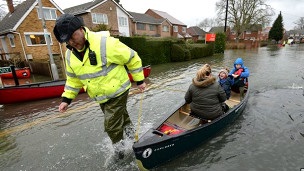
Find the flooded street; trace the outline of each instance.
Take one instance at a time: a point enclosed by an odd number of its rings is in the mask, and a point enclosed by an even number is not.
[[[304,106],[303,102],[304,96],[303,88],[304,82],[304,45],[294,45],[281,48],[277,47],[266,47],[248,50],[228,50],[223,54],[180,63],[172,63],[153,66],[150,77],[146,81],[149,87],[142,95],[132,88],[128,100],[128,109],[132,122],[138,129],[139,137],[146,131],[177,103],[183,99],[186,91],[197,71],[203,64],[207,63],[211,64],[213,74],[217,75],[219,70],[224,66],[231,68],[236,57],[242,57],[251,74],[249,78],[251,90],[249,100],[243,115],[213,138],[192,151],[161,166],[155,170],[199,171],[204,170],[212,171],[223,170],[227,171],[244,170],[258,171],[263,170],[269,171],[274,170],[299,170],[304,167],[303,157],[304,147]],[[59,113],[57,108],[62,99],[57,98],[17,104],[3,105],[0,109],[0,170],[7,171],[43,171],[47,170],[66,171],[97,171],[101,170],[138,171],[132,149],[132,142],[126,142],[128,156],[122,161],[114,164],[108,161],[113,152],[110,140],[104,131],[103,122],[103,115],[98,104],[90,100],[86,94],[80,94],[73,102],[66,113]]]

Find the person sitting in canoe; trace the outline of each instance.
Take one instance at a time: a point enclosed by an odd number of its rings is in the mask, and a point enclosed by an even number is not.
[[[189,87],[185,95],[185,99],[186,103],[190,104],[191,114],[192,115],[196,116],[202,119],[211,120],[216,118],[224,113],[222,106],[223,102],[225,102],[226,98],[226,93],[216,80],[216,77],[211,74],[211,69],[210,65],[206,64],[203,67],[197,71],[196,77],[192,79],[192,83]]]
[[[241,101],[244,97],[244,89],[246,81],[250,74],[249,75],[249,70],[245,65],[244,67],[244,63],[242,59],[243,58],[237,58],[234,63],[234,67],[233,68],[230,72],[229,75],[232,75],[234,79],[234,84],[232,85],[232,89],[236,89],[239,90],[240,94],[240,99]]]
[[[225,68],[226,69],[221,69],[219,72],[218,78],[219,78],[218,82],[224,90],[226,94],[227,100],[230,98],[231,92],[231,86],[233,85],[234,81],[232,76],[228,76],[228,74],[229,70]]]

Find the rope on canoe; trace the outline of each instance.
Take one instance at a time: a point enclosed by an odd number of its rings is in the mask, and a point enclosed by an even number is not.
[[[135,134],[135,141],[138,141],[139,138],[138,135],[140,127],[140,123],[142,114],[142,105],[144,93],[141,94],[140,104],[138,105],[140,105],[139,108],[138,119],[137,128]]]

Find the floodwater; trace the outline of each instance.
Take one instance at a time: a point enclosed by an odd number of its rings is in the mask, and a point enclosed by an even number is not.
[[[175,104],[182,99],[196,72],[203,64],[210,63],[215,75],[224,66],[231,67],[236,57],[242,57],[251,73],[250,78],[251,91],[248,103],[244,112],[237,120],[216,135],[210,140],[193,150],[153,170],[170,171],[174,170],[181,171],[224,171],[247,170],[254,171],[299,170],[304,167],[304,106],[303,102],[304,96],[303,88],[304,78],[304,44],[282,47],[266,47],[248,50],[227,50],[224,54],[181,63],[174,63],[152,66],[152,72],[150,78],[146,80],[149,86],[143,94],[136,93],[136,89],[131,89],[128,104],[128,109],[131,118],[138,131],[139,137],[161,118]],[[40,170],[72,171],[114,170],[123,171],[138,171],[132,151],[132,142],[126,142],[126,159],[114,164],[109,159],[113,153],[113,149],[103,127],[103,115],[98,105],[91,101],[86,94],[80,94],[73,102],[66,113],[59,113],[57,109],[60,102],[60,98],[17,104],[5,105],[0,109],[0,170],[11,171]]]

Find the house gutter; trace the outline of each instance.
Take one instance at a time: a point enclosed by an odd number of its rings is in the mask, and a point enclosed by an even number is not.
[[[11,29],[7,30],[5,30],[1,32],[0,31],[0,35],[7,34],[8,33],[12,33],[17,32],[15,30]]]

